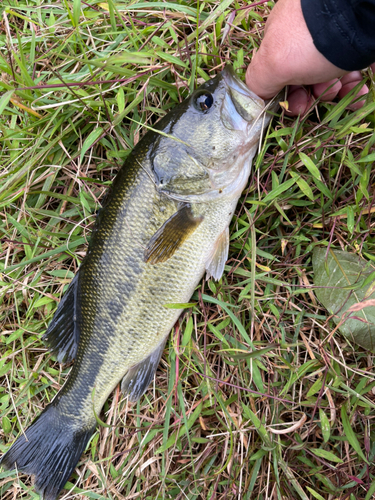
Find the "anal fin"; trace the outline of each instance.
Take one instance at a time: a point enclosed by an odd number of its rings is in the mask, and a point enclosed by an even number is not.
[[[184,205],[164,223],[152,237],[147,246],[144,253],[144,259],[146,263],[155,264],[167,261],[202,222],[203,217],[195,217],[189,204]]]
[[[128,395],[130,401],[135,402],[142,396],[147,389],[153,378],[160,361],[165,345],[167,338],[167,336],[149,356],[139,363],[130,368],[124,377],[121,384],[121,389],[124,395]]]
[[[224,271],[225,264],[228,258],[229,248],[229,228],[227,227],[219,236],[215,243],[206,265],[207,279],[211,276],[216,280],[220,279]]]
[[[49,325],[47,330],[42,339],[47,346],[57,357],[57,361],[61,363],[70,361],[75,358],[78,346],[79,338],[79,329],[77,323],[77,303],[79,271],[70,284],[67,290],[59,304],[55,314]]]

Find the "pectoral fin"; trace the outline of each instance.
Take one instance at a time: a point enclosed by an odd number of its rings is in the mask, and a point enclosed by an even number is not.
[[[228,258],[229,246],[229,228],[227,227],[220,235],[215,244],[208,260],[206,264],[207,278],[211,276],[216,280],[220,279],[224,271],[225,264]]]
[[[146,359],[129,369],[129,370],[124,377],[121,384],[121,389],[124,395],[128,395],[130,401],[135,402],[143,395],[153,378],[163,352],[167,338],[167,336],[159,345]]]
[[[154,234],[150,240],[144,253],[144,259],[146,263],[155,264],[167,261],[193,232],[195,231],[202,221],[204,217],[195,217],[191,209],[191,205],[184,205],[164,223],[162,227]]]
[[[57,361],[61,363],[70,361],[74,359],[76,355],[80,335],[77,320],[79,273],[78,273],[71,282],[68,289],[60,302],[56,312],[47,330],[42,339],[45,343],[57,357]]]

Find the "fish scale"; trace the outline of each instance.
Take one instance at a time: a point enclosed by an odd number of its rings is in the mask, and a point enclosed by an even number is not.
[[[112,253],[110,264],[103,256],[106,250],[92,252],[84,265],[93,269],[91,276],[85,274],[86,291],[82,300],[82,316],[86,317],[85,310],[96,310],[95,321],[82,324],[82,336],[87,331],[100,333],[100,343],[84,345],[78,351],[76,362],[68,382],[60,394],[71,392],[70,403],[79,399],[82,393],[82,385],[78,375],[86,366],[88,371],[98,350],[103,359],[94,381],[85,387],[85,406],[81,410],[83,415],[87,414],[87,407],[92,405],[92,391],[102,395],[94,402],[98,412],[109,394],[121,379],[128,368],[137,363],[153,351],[169,332],[182,310],[165,309],[165,303],[183,303],[189,300],[204,271],[208,250],[228,224],[233,203],[230,199],[227,203],[204,204],[196,208],[199,214],[205,216],[205,220],[196,232],[194,241],[187,241],[167,262],[151,266],[143,261],[143,248],[137,240],[131,238],[131,232],[137,230],[138,238],[146,241],[152,236],[146,228],[136,227],[136,220],[145,221],[152,210],[152,200],[142,205],[142,211],[137,204],[134,214],[129,208],[125,216],[134,221],[127,224],[113,225],[114,239],[123,241],[122,249]],[[143,170],[139,168],[139,175],[143,178],[139,186],[144,195],[154,189],[154,185]],[[103,276],[97,284],[101,304],[96,303],[95,298],[89,292],[95,274]],[[114,296],[117,283],[126,284],[124,292]],[[105,361],[116,357],[117,370],[113,371],[113,365]],[[116,301],[115,310],[121,314],[116,315],[111,312],[111,305]],[[107,238],[109,247],[113,247],[110,234]],[[100,224],[105,224],[107,218],[105,213]],[[100,289],[107,290],[103,297],[100,293]],[[165,199],[164,204],[175,203]],[[167,220],[164,211],[162,222]],[[152,297],[152,308],[150,308],[150,297]],[[67,412],[75,410],[67,407]],[[132,262],[131,268],[126,264]]]
[[[122,379],[121,389],[133,401],[140,398],[153,378],[168,335],[183,310],[164,306],[188,302],[204,273],[218,280],[222,275],[229,248],[229,225],[239,197],[247,182],[261,132],[266,120],[260,120],[264,109],[264,102],[256,96],[228,68],[215,78],[205,83],[186,100],[165,116],[135,147],[117,176],[96,221],[86,257],[63,298],[43,339],[60,361],[75,359],[68,380],[53,400],[2,458],[0,463],[7,468],[15,467],[35,476],[35,487],[45,500],[55,500],[72,472],[95,429],[98,416],[110,393]]]

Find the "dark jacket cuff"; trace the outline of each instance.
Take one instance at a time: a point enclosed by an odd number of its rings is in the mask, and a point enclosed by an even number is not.
[[[375,62],[375,0],[301,0],[302,11],[308,28],[318,51],[322,54],[332,63],[343,70],[350,71],[362,69]]]

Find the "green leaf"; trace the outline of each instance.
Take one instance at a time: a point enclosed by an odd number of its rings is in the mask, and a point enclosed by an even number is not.
[[[268,135],[267,138],[273,138],[282,137],[287,135],[291,135],[293,131],[293,128],[291,127],[287,127],[278,130]]]
[[[193,320],[191,316],[187,322],[186,326],[181,342],[181,346],[183,347],[187,345],[190,341],[193,330]]]
[[[341,409],[341,419],[344,430],[344,435],[347,439],[350,444],[353,448],[364,461],[368,464],[368,462],[365,456],[362,451],[360,444],[356,436],[352,427],[344,405],[343,405]]]
[[[34,303],[34,307],[36,308],[41,307],[54,301],[52,299],[48,297],[43,297],[39,299]]]
[[[112,425],[106,423],[100,419],[95,410],[95,403],[94,405],[95,399],[95,387],[92,391],[91,395],[92,403],[93,401],[92,408],[95,419],[97,423],[100,427],[109,428],[113,427],[112,426]]]
[[[371,500],[373,497],[374,492],[375,494],[375,479],[371,484],[371,485],[366,495],[365,500]]]
[[[321,495],[311,488],[307,486],[306,487],[306,488],[313,496],[315,498],[318,500],[325,500]]]
[[[125,108],[125,100],[124,91],[122,87],[121,87],[118,92],[116,98],[118,106],[119,113],[123,112]]]
[[[354,342],[375,353],[375,289],[371,288],[375,284],[375,280],[364,287],[362,282],[375,270],[369,266],[369,262],[351,253],[337,250],[330,250],[326,259],[326,249],[315,247],[313,254],[314,284],[322,288],[315,290],[318,299],[333,317],[334,322],[338,324],[343,320],[339,327],[340,332]],[[357,309],[351,312],[350,308]]]
[[[63,269],[59,269],[61,270],[56,270],[48,271],[47,274],[51,275],[51,276],[60,278],[69,279],[73,279],[75,275],[72,271]]]
[[[225,352],[229,354],[231,358],[235,360],[246,359],[254,359],[258,358],[262,356],[268,352],[279,346],[275,343],[270,346],[266,347],[267,348],[256,349],[251,352],[244,351],[242,352],[238,350],[239,349],[232,349],[230,348],[219,352]],[[240,354],[231,354],[234,353],[239,353],[237,352],[241,352]]]
[[[320,448],[310,448],[310,451],[318,457],[337,463],[343,463],[343,460],[341,459],[331,452],[328,451]]]
[[[327,476],[328,475],[321,474],[317,472],[315,475],[316,478],[322,482],[324,486],[328,489],[329,492],[333,494],[334,493],[337,491],[337,488]]]
[[[138,52],[125,50],[119,54],[112,56],[108,58],[99,58],[95,60],[98,62],[103,62],[109,66],[120,66],[126,64],[151,64],[152,60],[155,56],[151,53],[146,51],[142,51]]]
[[[207,324],[209,330],[222,342],[227,346],[230,347],[230,345],[221,332],[215,326],[210,323]]]
[[[262,449],[260,449],[252,455],[249,458],[250,461],[257,460],[270,453],[268,451],[261,448]]]
[[[267,194],[263,200],[264,203],[270,202],[276,198],[281,194],[287,190],[292,186],[295,184],[296,180],[292,178],[287,181],[278,186],[278,187]]]
[[[2,427],[4,431],[5,434],[9,434],[11,431],[11,423],[8,417],[6,416],[5,415],[2,419]]]
[[[309,500],[302,487],[299,483],[293,471],[281,457],[279,457],[278,463],[283,471],[288,481],[293,487],[295,489],[301,500]]]
[[[321,180],[321,178],[319,170],[316,166],[314,162],[305,154],[303,153],[299,153],[299,156],[302,162],[313,176],[314,177],[319,180]]]
[[[334,127],[345,110],[348,105],[350,105],[355,95],[363,85],[365,81],[361,81],[342,99],[341,99],[337,105],[333,106],[330,112],[323,119],[322,123],[326,124],[329,122],[329,127]]]
[[[297,184],[304,195],[313,201],[314,200],[314,196],[312,191],[310,187],[307,182],[298,175],[291,171],[290,174],[294,177]]]
[[[165,52],[159,51],[155,51],[156,53],[160,58],[161,59],[178,66],[187,67],[187,64],[182,61],[180,59]]]
[[[308,398],[319,392],[322,386],[323,382],[322,378],[318,378],[310,388],[307,394],[307,398]]]
[[[3,272],[6,273],[11,271],[19,267],[25,267],[35,262],[43,260],[60,253],[67,251],[71,251],[78,246],[86,243],[87,242],[85,238],[79,238],[74,241],[68,241],[68,243],[62,245],[52,250],[46,252],[30,259],[22,261],[16,264],[10,266],[4,269]]]
[[[284,386],[279,395],[286,394],[291,386],[299,379],[304,376],[307,372],[312,370],[316,368],[318,365],[318,361],[315,359],[310,359],[299,367],[296,371],[295,373],[291,372],[290,377],[288,381]]]
[[[5,108],[8,104],[14,92],[13,90],[9,90],[1,97],[0,102],[0,115],[4,110]]]
[[[0,369],[0,376],[2,376],[9,372],[11,370],[12,366],[12,362],[10,362],[8,363],[3,365]]]
[[[374,162],[375,160],[375,153],[372,153],[360,159],[356,160],[358,164],[359,163],[370,162]]]
[[[354,211],[352,207],[351,206],[347,206],[346,209],[347,219],[347,223],[348,231],[352,234],[353,234],[354,228]]]
[[[85,154],[95,142],[101,135],[103,133],[103,129],[102,127],[98,127],[92,131],[89,135],[84,142],[80,155],[80,156],[81,163]]]
[[[183,435],[186,434],[193,425],[200,415],[203,407],[201,402],[197,407],[192,413],[185,424],[180,427],[179,431],[172,433],[165,444],[164,444],[155,451],[155,454],[161,453],[163,452],[175,444],[177,440]]]
[[[191,33],[187,38],[188,42],[190,42],[195,39],[198,33],[205,31],[207,27],[211,25],[215,20],[219,18],[222,13],[233,3],[233,0],[223,0],[218,3],[216,9],[213,9],[204,22],[200,24],[199,29]]]
[[[81,0],[74,0],[73,3],[73,15],[74,27],[76,27],[79,25],[79,21],[81,12]]]
[[[169,309],[184,309],[193,307],[197,305],[197,303],[167,303],[162,306]]]
[[[266,429],[261,422],[257,416],[248,408],[247,409],[247,416],[249,416],[252,422],[255,427],[257,432],[268,448],[272,447],[272,441]],[[242,406],[245,407],[244,403]]]
[[[326,196],[329,200],[332,200],[332,194],[331,192],[324,183],[315,178],[314,177],[314,182],[316,186],[322,194]]]
[[[329,420],[326,414],[322,408],[320,408],[319,411],[320,419],[321,423],[321,427],[323,438],[325,443],[329,441],[331,429]]]

